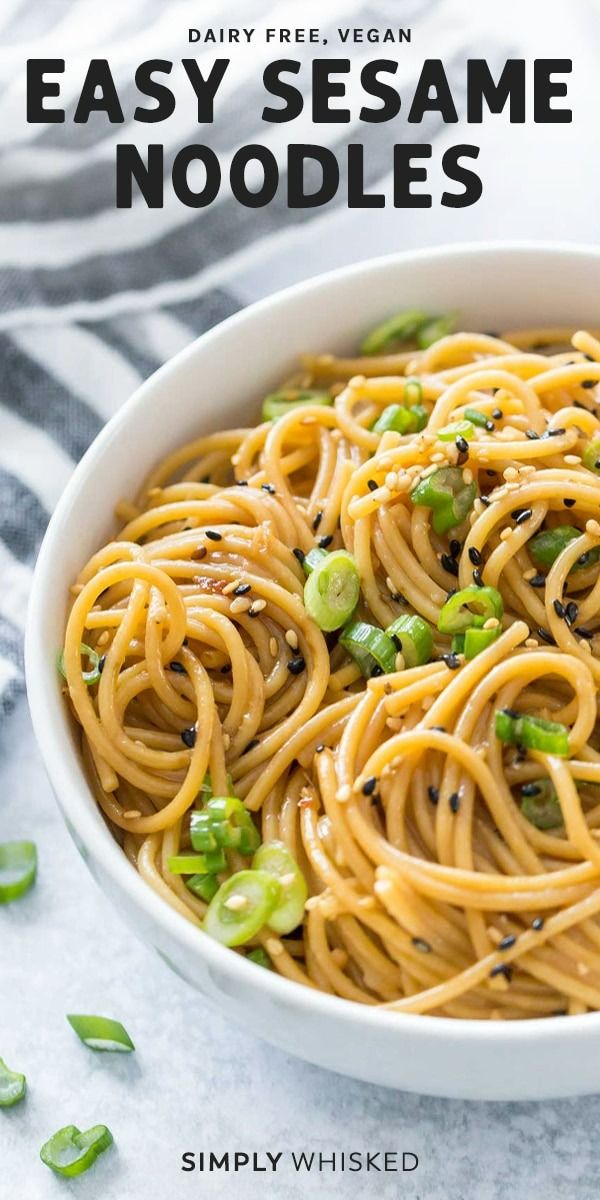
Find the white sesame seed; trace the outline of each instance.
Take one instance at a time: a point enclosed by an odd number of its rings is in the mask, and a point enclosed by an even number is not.
[[[591,519],[586,522],[585,530],[589,535],[594,536],[600,537],[600,523],[593,519]]]
[[[235,912],[244,910],[249,905],[249,897],[239,894],[235,894],[224,901],[224,907],[231,911]]]
[[[483,629],[488,630],[494,629],[498,627],[500,623],[498,619],[494,617],[491,617],[484,622]]]
[[[269,645],[269,650],[272,657],[277,657],[278,651],[278,644],[277,640],[274,636],[270,638]]]
[[[385,486],[391,490],[389,491],[395,491],[397,486],[398,480],[398,476],[396,472],[388,472],[385,477]]]
[[[511,537],[513,533],[513,528],[507,527],[501,530],[499,537],[501,541],[506,541]]]
[[[405,667],[405,661],[404,657],[402,653],[397,653],[395,660],[395,670],[398,672],[403,671]]]
[[[251,606],[249,610],[253,614],[257,613],[265,609],[267,603],[265,599],[259,598],[254,601]]]
[[[240,584],[241,580],[232,580],[225,585],[222,590],[223,594],[227,595],[233,592],[236,588]]]
[[[287,887],[294,883],[296,877],[294,872],[290,872],[280,877],[280,882],[282,886]]]
[[[581,459],[578,455],[568,454],[564,457],[565,464],[575,466],[580,465]]]
[[[237,614],[247,612],[251,606],[251,601],[245,597],[237,597],[230,603],[230,612],[233,614]]]
[[[141,817],[142,815],[141,811],[137,809],[131,809],[123,812],[123,817],[126,819],[135,819]]]
[[[299,642],[298,641],[298,637],[295,631],[290,629],[285,632],[285,640],[288,645],[293,649],[298,649]]]
[[[517,469],[513,466],[509,466],[504,470],[503,475],[505,480],[509,481],[513,481],[517,479],[518,475]]]
[[[527,638],[524,644],[528,648],[537,648],[539,644],[536,638]]]
[[[473,481],[473,472],[468,468],[463,471],[463,481],[465,485],[470,485]]]
[[[537,572],[535,568],[531,568],[524,572],[523,577],[526,582],[536,577]]]
[[[345,803],[350,800],[352,794],[351,790],[350,785],[345,785],[337,791],[336,798],[339,803]]]

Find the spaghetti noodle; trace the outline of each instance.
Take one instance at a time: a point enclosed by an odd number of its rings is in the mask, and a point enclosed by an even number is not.
[[[450,332],[419,314],[405,314],[368,338],[368,353],[354,359],[305,355],[298,373],[267,404],[269,418],[255,428],[209,434],[173,453],[153,472],[135,502],[120,506],[121,532],[91,558],[74,586],[62,666],[98,804],[132,864],[165,901],[198,927],[231,930],[226,943],[297,982],[361,1003],[458,1018],[515,1019],[600,1009],[600,755],[597,717],[600,629],[600,342],[590,333],[544,330],[496,335]],[[280,887],[292,889],[286,909]]]

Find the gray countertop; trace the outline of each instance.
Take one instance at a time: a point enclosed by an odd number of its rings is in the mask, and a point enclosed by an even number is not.
[[[532,1104],[488,1104],[441,1100],[388,1091],[330,1074],[287,1056],[232,1027],[131,934],[91,878],[67,834],[34,746],[24,703],[1,735],[3,837],[35,836],[41,850],[38,884],[24,900],[0,910],[0,1052],[11,1066],[26,1072],[30,1089],[25,1104],[0,1113],[0,1198],[46,1200],[72,1194],[90,1200],[175,1200],[199,1195],[237,1200],[288,1200],[317,1194],[324,1199],[403,1196],[410,1200],[571,1200],[591,1200],[598,1192],[600,1098]],[[38,1160],[38,1148],[55,1129],[72,1122],[84,1129],[97,1122],[109,1124],[116,1142],[89,1174],[69,1182],[54,1178]],[[409,1151],[419,1156],[419,1167],[412,1173],[343,1172],[295,1173],[290,1153]],[[138,1046],[132,1056],[98,1055],[81,1045],[64,1018],[67,1011],[96,1012],[121,1018]],[[257,1153],[262,1167],[268,1153],[284,1152],[276,1173],[182,1173],[181,1154],[200,1151]]]

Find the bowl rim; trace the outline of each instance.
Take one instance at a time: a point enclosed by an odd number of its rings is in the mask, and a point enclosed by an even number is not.
[[[238,329],[303,296],[315,298],[340,283],[410,265],[524,253],[544,259],[596,259],[600,266],[600,247],[569,241],[522,240],[461,242],[399,252],[367,259],[313,276],[251,303],[192,341],[149,376],[106,423],[74,469],[50,519],[35,565],[27,616],[25,640],[25,670],[28,700],[37,744],[63,816],[86,849],[90,843],[103,871],[128,897],[133,907],[139,908],[190,955],[200,955],[209,966],[242,988],[254,989],[308,1015],[329,1017],[358,1031],[375,1028],[391,1037],[399,1031],[418,1041],[465,1043],[470,1046],[496,1041],[505,1046],[534,1041],[560,1043],[598,1029],[600,1012],[572,1016],[566,1021],[556,1016],[496,1022],[407,1013],[366,1005],[309,988],[270,971],[257,972],[255,965],[211,939],[163,900],[134,869],[105,824],[98,828],[91,789],[84,794],[62,751],[66,744],[66,734],[56,736],[46,716],[56,702],[54,668],[41,634],[46,579],[52,569],[53,553],[69,521],[73,501],[82,483],[103,457],[104,449],[121,427],[127,427],[151,394],[208,347],[228,338]]]

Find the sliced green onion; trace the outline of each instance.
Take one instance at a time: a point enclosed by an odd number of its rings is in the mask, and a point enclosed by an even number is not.
[[[208,904],[218,890],[219,884],[217,877],[213,874],[197,874],[186,880],[186,887],[193,893]]]
[[[397,651],[393,641],[379,628],[361,621],[348,623],[338,641],[350,654],[359,667],[364,676],[368,678],[374,675],[389,674],[395,670],[395,662]]]
[[[314,570],[324,559],[328,557],[328,550],[318,547],[314,547],[304,555],[303,561],[302,565],[307,576],[311,574]]]
[[[100,657],[94,649],[83,643],[80,643],[80,654],[88,659],[91,665],[89,670],[82,672],[82,676],[85,683],[89,686],[97,682],[100,678],[101,672],[100,665]],[[64,653],[62,650],[57,657],[57,668],[66,680],[67,677],[64,664]]]
[[[600,474],[600,437],[590,441],[583,452],[582,457],[582,463],[588,469],[595,472],[596,474]]]
[[[360,576],[353,556],[345,550],[338,550],[330,553],[314,567],[305,584],[304,591],[304,604],[307,613],[323,631],[330,632],[346,624],[355,610],[360,594]]]
[[[74,1177],[88,1170],[93,1164],[98,1156],[112,1144],[113,1139],[109,1129],[104,1125],[97,1125],[82,1133],[75,1125],[68,1125],[56,1132],[41,1148],[40,1157],[44,1163],[57,1174],[66,1177]]]
[[[286,415],[293,409],[309,405],[329,406],[333,405],[333,398],[328,391],[307,389],[305,390],[290,389],[270,394],[264,398],[262,408],[262,421],[276,420]]]
[[[10,1070],[2,1058],[0,1058],[0,1107],[11,1107],[19,1102],[24,1098],[26,1090],[26,1078],[24,1074]]]
[[[258,947],[246,953],[246,958],[250,961],[263,968],[271,970],[273,969],[272,961],[263,947]]]
[[[466,660],[471,660],[477,656],[480,652],[488,648],[499,636],[501,632],[501,627],[499,623],[496,627],[488,629],[472,626],[466,629],[464,636],[464,652]]]
[[[426,426],[429,414],[426,408],[420,404],[409,407],[403,405],[395,404],[386,407],[372,426],[372,431],[378,434],[391,430],[403,435],[420,431]]]
[[[457,437],[461,437],[468,441],[474,437],[475,433],[474,427],[472,422],[468,420],[464,420],[452,423],[438,430],[437,435],[438,439],[447,442],[454,441]]]
[[[224,849],[234,849],[245,856],[254,853],[260,843],[260,837],[251,815],[238,797],[228,796],[226,797],[212,797],[202,810],[192,812],[190,822],[190,835],[193,848],[202,852],[211,864],[210,854],[219,854]],[[207,873],[215,873],[210,865],[203,869]],[[225,868],[219,865],[215,869],[219,871]],[[203,868],[198,868],[201,874]]]
[[[421,349],[426,349],[439,340],[449,335],[453,330],[455,326],[458,313],[449,313],[428,320],[418,329],[416,337],[418,347]]]
[[[442,607],[438,620],[438,630],[443,633],[450,634],[460,633],[472,626],[482,626],[489,618],[495,618],[500,621],[503,615],[503,603],[501,595],[496,588],[489,586],[479,587],[471,585],[453,594]]]
[[[227,861],[224,851],[220,849],[208,851],[202,854],[181,854],[169,856],[167,860],[168,870],[175,875],[187,874],[191,875],[198,874],[217,874],[227,869]]]
[[[422,618],[416,615],[404,615],[397,618],[386,630],[386,635],[394,640],[398,649],[402,654],[407,668],[412,668],[430,661],[433,650],[433,636],[429,624]]]
[[[360,353],[367,356],[380,354],[415,338],[419,329],[429,320],[426,313],[417,309],[404,311],[391,317],[373,329],[365,338],[360,347]]]
[[[539,563],[546,566],[551,566],[567,546],[575,539],[582,536],[582,532],[573,526],[563,525],[550,530],[541,531],[529,540],[528,547],[533,558]],[[583,553],[570,570],[577,571],[600,560],[600,547],[595,547]]]
[[[521,811],[524,817],[537,828],[542,830],[555,828],[563,823],[562,810],[555,789],[549,779],[539,779],[521,786]]]
[[[242,945],[252,939],[268,921],[281,899],[281,886],[273,874],[261,870],[250,869],[237,872],[223,883],[209,905],[202,927],[207,934],[224,945],[231,947]]]
[[[282,935],[288,934],[301,923],[308,894],[306,881],[298,865],[284,843],[279,841],[271,841],[260,846],[253,860],[253,869],[268,873],[277,879],[280,885],[281,892],[279,901],[266,922],[272,930]]]
[[[479,410],[468,408],[464,410],[464,418],[473,425],[478,426],[483,428],[487,428],[490,418],[484,413]]]
[[[455,654],[464,654],[465,642],[465,633],[458,633],[453,636],[451,642],[451,652]]]
[[[562,757],[568,757],[570,753],[569,732],[565,725],[541,718],[505,709],[496,711],[495,718],[495,732],[498,739],[506,743],[518,745],[545,753]]]
[[[125,1028],[119,1021],[95,1015],[67,1014],[68,1021],[82,1042],[90,1048],[101,1051],[122,1052],[132,1052],[135,1047]]]
[[[477,493],[476,483],[465,484],[461,468],[456,467],[445,467],[439,469],[422,479],[412,490],[410,494],[413,504],[432,509],[432,524],[435,532],[441,534],[462,523],[471,509]]]
[[[404,404],[408,406],[419,407],[422,405],[423,393],[423,387],[421,382],[418,378],[412,377],[407,377],[404,384],[403,397]]]
[[[10,902],[20,897],[30,889],[36,877],[37,865],[37,853],[35,843],[28,841],[16,841],[0,844],[0,904]]]

